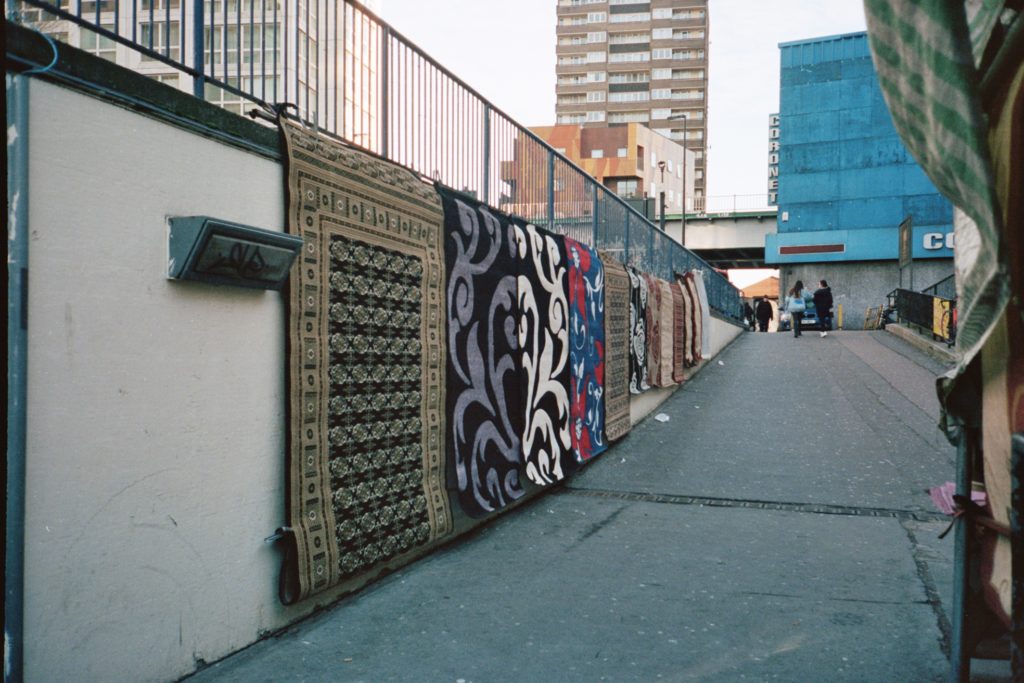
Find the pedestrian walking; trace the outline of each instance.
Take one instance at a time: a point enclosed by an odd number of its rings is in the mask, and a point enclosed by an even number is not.
[[[749,302],[744,302],[743,307],[744,321],[751,331],[755,330],[754,329],[754,310],[751,306]]]
[[[815,291],[813,295],[813,299],[819,322],[820,336],[826,338],[828,331],[832,329],[832,318],[833,298],[831,290],[826,281],[823,279],[819,282],[820,288]]]
[[[802,321],[806,307],[806,301],[809,296],[805,289],[801,280],[797,280],[794,286],[789,292],[785,302],[785,310],[791,314],[791,323],[794,334],[794,339],[800,337]]]
[[[774,314],[771,303],[765,298],[759,298],[755,309],[755,313],[760,332],[767,332],[769,321],[774,318]]]

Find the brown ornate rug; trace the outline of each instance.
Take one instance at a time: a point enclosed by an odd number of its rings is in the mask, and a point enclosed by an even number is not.
[[[667,387],[677,383],[673,376],[674,346],[674,311],[672,291],[671,287],[667,281],[657,278],[656,282],[660,292],[660,341],[661,349],[660,356],[661,360],[660,367],[660,386]]]
[[[648,273],[643,273],[642,276],[647,284],[649,296],[646,312],[647,320],[647,341],[648,345],[647,360],[647,375],[649,384],[654,387],[661,387],[661,355],[662,348],[661,339],[661,291],[655,277]]]
[[[605,366],[604,387],[606,436],[611,440],[618,440],[631,430],[630,409],[630,391],[629,387],[631,334],[630,313],[630,279],[624,267],[614,256],[598,252],[604,266],[605,284],[604,290],[605,300]]]
[[[693,335],[695,330],[693,319],[696,303],[693,298],[692,292],[687,286],[685,274],[680,273],[676,273],[677,282],[680,284],[683,297],[684,310],[682,334],[683,334],[683,340],[684,366],[688,368],[696,364],[693,354]]]
[[[691,311],[692,334],[691,341],[691,352],[694,366],[702,360],[702,317],[701,304],[698,290],[695,280],[694,272],[691,271],[686,274],[685,281],[685,286],[693,305]]]
[[[443,438],[445,431],[445,320],[441,206],[435,190],[404,168],[343,146],[283,119],[281,127],[287,151],[289,232],[304,237],[303,253],[291,272],[288,306],[288,553],[282,573],[281,600],[287,604],[343,583],[360,584],[383,568],[400,567],[453,529],[444,479]]]
[[[685,307],[682,286],[678,280],[670,284],[672,294],[673,312],[672,338],[673,342],[673,361],[672,366],[673,380],[678,383],[682,383],[685,379],[684,364],[684,325]]]

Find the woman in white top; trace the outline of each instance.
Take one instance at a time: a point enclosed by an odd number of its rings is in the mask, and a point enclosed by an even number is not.
[[[797,280],[794,286],[789,292],[785,302],[785,310],[791,314],[791,323],[795,338],[801,337],[801,325],[804,313],[806,309],[806,300],[809,296],[803,285],[802,280]]]

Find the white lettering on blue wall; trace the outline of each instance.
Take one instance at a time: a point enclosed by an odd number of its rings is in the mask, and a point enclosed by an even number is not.
[[[927,250],[936,250],[944,248],[954,249],[954,232],[944,233],[931,232],[923,234],[923,248]]]
[[[769,135],[768,176],[769,180],[768,185],[768,203],[771,207],[777,205],[778,195],[779,158],[780,118],[777,113],[769,114]]]

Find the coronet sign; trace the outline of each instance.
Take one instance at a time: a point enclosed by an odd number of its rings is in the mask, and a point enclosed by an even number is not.
[[[780,139],[780,117],[778,113],[769,114],[769,142],[768,165],[768,203],[771,207],[777,205],[778,195],[779,161]]]
[[[954,249],[955,238],[953,232],[942,233],[934,232],[929,232],[922,235],[922,245],[925,250],[937,250],[945,248]]]

